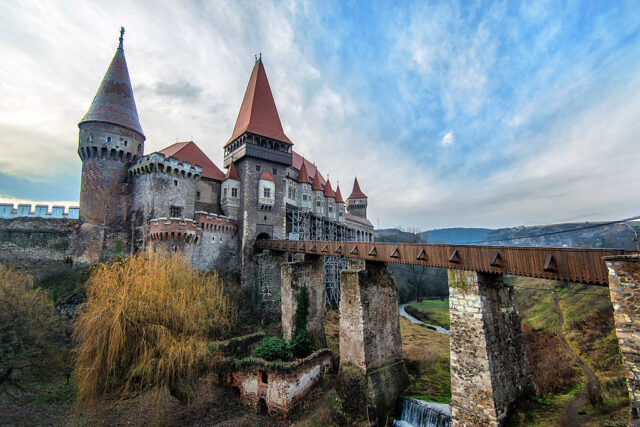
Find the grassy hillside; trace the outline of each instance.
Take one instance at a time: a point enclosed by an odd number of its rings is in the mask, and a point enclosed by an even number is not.
[[[518,277],[509,278],[515,287],[517,300],[527,343],[527,350],[534,377],[538,385],[543,384],[538,397],[522,404],[512,416],[511,425],[553,426],[557,425],[622,426],[627,424],[628,399],[623,370],[619,354],[613,319],[613,311],[607,288]],[[586,378],[584,372],[563,346],[556,331],[560,318],[554,307],[554,291],[557,295],[560,309],[564,318],[562,333],[573,351],[587,364],[600,382],[603,404],[593,407],[586,398],[585,390]]]

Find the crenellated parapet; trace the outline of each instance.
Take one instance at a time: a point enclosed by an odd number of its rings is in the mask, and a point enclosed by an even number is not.
[[[155,172],[163,173],[179,177],[197,180],[202,176],[202,167],[198,165],[193,165],[188,162],[180,160],[174,157],[168,157],[161,153],[156,152],[144,156],[137,160],[129,169],[129,174],[134,177]]]
[[[237,228],[237,223],[236,221],[225,216],[213,214],[202,211],[196,211],[194,217],[194,221],[198,224],[202,231],[232,235],[236,234]]]
[[[149,226],[149,237],[152,242],[171,241],[181,241],[187,243],[197,243],[202,233],[202,230],[196,221],[191,219],[169,218],[159,218],[155,219],[151,219]]]
[[[41,204],[36,205],[33,209],[31,204],[18,204],[16,209],[12,203],[2,203],[0,206],[0,218],[38,217],[41,218],[55,218],[78,219],[79,215],[79,207],[68,207],[67,211],[65,211],[65,206],[57,205],[52,206]]]

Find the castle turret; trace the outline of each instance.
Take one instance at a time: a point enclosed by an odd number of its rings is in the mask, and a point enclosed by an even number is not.
[[[316,216],[321,217],[325,217],[325,207],[324,190],[321,184],[320,174],[316,168],[316,172],[313,180],[312,187],[314,202],[313,212]]]
[[[129,240],[127,223],[131,201],[130,189],[127,180],[127,164],[143,155],[145,137],[139,121],[123,47],[124,28],[121,29],[118,47],[88,111],[79,123],[79,142],[78,153],[82,161],[82,167],[79,217],[85,223],[100,227],[105,234],[101,239],[105,242],[120,242],[120,246]],[[89,257],[101,256],[105,248],[99,247]]]
[[[325,198],[326,206],[326,211],[325,209],[327,219],[334,221],[336,220],[336,196],[332,189],[331,185],[329,180],[327,180],[323,194]]]
[[[232,219],[237,219],[238,211],[240,204],[240,186],[241,182],[234,163],[230,163],[227,173],[221,187],[222,192],[221,201],[221,207],[225,215]]]
[[[307,170],[304,159],[303,159],[301,167],[298,174],[297,181],[300,187],[300,202],[299,206],[304,212],[308,212],[312,209],[313,196],[311,182]]]
[[[367,211],[368,199],[366,195],[364,194],[360,188],[357,178],[355,178],[354,183],[353,189],[351,195],[347,198],[346,206],[347,212],[358,217],[367,219]]]
[[[336,221],[339,223],[344,223],[345,221],[345,205],[341,191],[339,186],[338,184],[335,195],[336,213]]]

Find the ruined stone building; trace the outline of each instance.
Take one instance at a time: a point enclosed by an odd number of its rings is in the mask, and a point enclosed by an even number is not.
[[[117,251],[134,252],[148,248],[182,252],[201,270],[213,268],[219,254],[232,252],[237,256],[242,282],[251,287],[257,273],[251,261],[255,239],[338,240],[373,241],[373,226],[367,219],[367,198],[355,178],[352,193],[345,201],[339,186],[335,188],[308,159],[304,159],[293,150],[293,143],[284,132],[261,58],[256,59],[231,137],[222,144],[225,173],[192,141],[175,143],[158,152],[144,153],[145,136],[139,120],[124,53],[122,33],[118,47],[88,111],[79,123],[78,154],[82,162],[79,220],[81,224],[75,256],[77,261],[90,262]],[[338,289],[339,259],[326,258],[329,285]]]

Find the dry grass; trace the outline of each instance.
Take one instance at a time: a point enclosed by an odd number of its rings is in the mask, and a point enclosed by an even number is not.
[[[74,324],[74,336],[77,343],[77,375],[79,382],[78,402],[82,405],[91,405],[110,393],[122,397],[158,386],[166,386],[174,397],[186,402],[198,375],[206,368],[208,357],[207,339],[224,339],[234,327],[238,312],[224,292],[223,285],[217,275],[207,276],[197,272],[180,255],[152,254],[136,254],[128,259],[103,264],[95,268],[88,282],[88,301]]]

